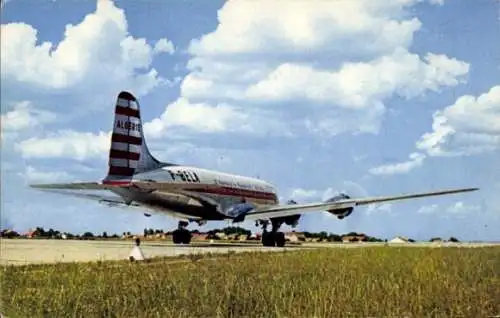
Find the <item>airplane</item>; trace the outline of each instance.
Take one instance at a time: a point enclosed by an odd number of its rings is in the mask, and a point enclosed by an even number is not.
[[[278,230],[284,224],[295,227],[303,213],[326,211],[340,219],[347,217],[352,213],[355,207],[377,203],[474,191],[479,188],[449,189],[429,192],[377,197],[353,198],[343,192],[322,202],[299,204],[292,200],[280,205],[276,186],[263,180],[185,165],[159,161],[150,153],[145,139],[138,100],[130,92],[121,91],[116,98],[113,129],[110,144],[107,176],[102,181],[47,184],[31,184],[33,188],[73,195],[89,199],[93,199],[111,206],[121,205],[147,210],[144,215],[149,216],[153,213],[165,214],[180,219],[178,227],[173,233],[173,243],[178,244],[190,244],[191,235],[187,227],[192,221],[201,226],[209,221],[227,220],[237,223],[249,220],[255,221],[256,226],[262,226],[262,245],[282,247],[286,244],[284,233]],[[65,190],[101,190],[98,195]],[[113,196],[105,195],[104,190],[116,194]],[[266,230],[271,224],[271,231]]]

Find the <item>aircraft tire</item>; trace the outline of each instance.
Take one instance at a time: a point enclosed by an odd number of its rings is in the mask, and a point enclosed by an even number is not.
[[[276,240],[275,242],[275,237],[274,233],[270,232],[264,232],[262,235],[262,242],[263,246],[270,247],[275,246]]]
[[[187,230],[182,231],[184,232],[182,236],[182,243],[185,244],[190,244],[192,236],[192,234]]]
[[[277,247],[284,247],[286,241],[285,236],[283,232],[276,232],[275,235],[274,240]]]
[[[173,243],[176,244],[190,244],[191,238],[192,238],[192,234],[186,229],[177,229],[173,231]]]
[[[173,243],[176,244],[180,244],[182,240],[181,239],[181,231],[179,230],[174,230],[172,234]]]

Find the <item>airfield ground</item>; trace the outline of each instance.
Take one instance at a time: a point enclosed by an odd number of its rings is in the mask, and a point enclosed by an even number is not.
[[[73,262],[83,262],[127,259],[134,245],[130,240],[125,241],[71,240],[20,239],[0,239],[0,265],[12,264],[17,265],[44,263]],[[283,248],[262,247],[259,242],[251,243],[219,243],[198,242],[187,246],[177,245],[163,241],[143,241],[141,247],[145,258],[164,257],[170,257],[182,255],[203,254],[239,253],[252,251],[273,252],[311,248],[355,248],[386,245],[382,243],[310,243],[299,245],[293,245],[289,244]],[[494,243],[412,243],[403,245],[414,247],[439,247],[443,246],[480,247],[495,245]],[[393,246],[398,244],[388,244]]]
[[[143,249],[146,256],[174,255],[182,252],[206,254],[194,256],[154,258],[144,262],[116,261],[83,263],[79,262],[18,266],[0,266],[1,290],[0,311],[8,317],[266,317],[491,317],[500,315],[500,246],[487,246],[483,244],[447,244],[447,249],[438,244],[412,244],[387,247],[379,244],[320,244],[282,249],[255,246],[191,247],[175,247],[171,244],[145,243]],[[96,259],[98,253],[109,258],[125,259],[132,247],[132,242],[98,242],[94,241],[2,240],[2,257],[18,258],[24,263],[42,259],[49,261],[64,251],[66,262],[72,257],[83,260]],[[207,255],[205,251],[215,252],[242,251],[223,255]],[[255,250],[275,251],[277,253],[260,253]]]

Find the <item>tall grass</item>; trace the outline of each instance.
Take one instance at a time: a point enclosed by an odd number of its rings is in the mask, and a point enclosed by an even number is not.
[[[247,317],[422,317],[484,317],[500,314],[500,248],[427,248],[369,247],[371,248],[306,250],[282,253],[250,253],[202,258],[175,263],[170,259],[161,259],[146,263],[111,262],[107,263],[40,265],[4,267],[2,271],[2,311],[10,317]]]

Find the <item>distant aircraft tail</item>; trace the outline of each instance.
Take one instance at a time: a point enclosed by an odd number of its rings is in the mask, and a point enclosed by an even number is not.
[[[115,116],[108,162],[109,167],[108,174],[103,182],[113,182],[120,181],[127,182],[131,180],[134,174],[148,171],[156,169],[167,164],[161,162],[152,156],[147,146],[144,135],[140,113],[140,107],[136,98],[130,92],[122,91],[117,98],[115,108]]]

